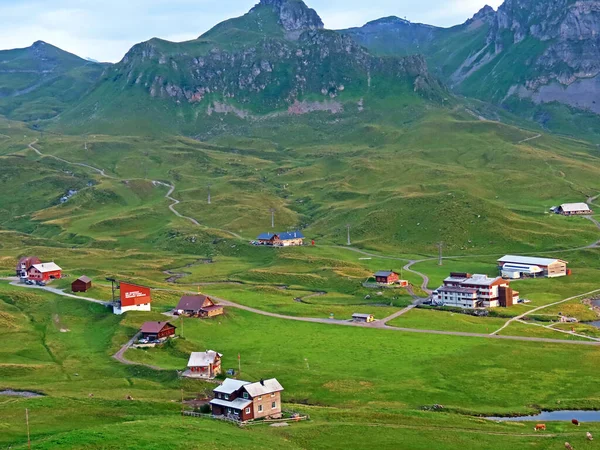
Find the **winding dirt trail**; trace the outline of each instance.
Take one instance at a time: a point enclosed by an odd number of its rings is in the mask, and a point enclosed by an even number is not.
[[[517,143],[517,144],[521,144],[527,142],[537,139],[543,136],[542,134],[537,134],[536,136],[530,137],[522,140],[518,142]]]

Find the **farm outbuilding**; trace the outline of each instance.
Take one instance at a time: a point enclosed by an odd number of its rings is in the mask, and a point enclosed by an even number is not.
[[[73,292],[86,292],[90,289],[92,288],[92,281],[89,277],[85,276],[81,276],[71,284],[72,293]]]
[[[554,209],[557,214],[561,214],[566,216],[581,215],[589,215],[593,214],[593,212],[587,203],[566,203]]]
[[[499,268],[503,275],[507,278],[536,277],[545,277],[550,278],[568,276],[567,266],[568,262],[563,260],[552,258],[529,257],[525,256],[507,255],[498,260]]]

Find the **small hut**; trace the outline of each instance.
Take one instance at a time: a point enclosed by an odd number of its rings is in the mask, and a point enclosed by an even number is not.
[[[76,293],[77,292],[86,292],[90,289],[92,288],[92,281],[89,277],[85,276],[81,276],[72,283],[72,292]]]

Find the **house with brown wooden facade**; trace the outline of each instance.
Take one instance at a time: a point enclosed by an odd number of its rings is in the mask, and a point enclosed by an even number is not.
[[[240,380],[226,379],[221,386],[213,390],[215,398],[210,402],[212,409],[212,414],[216,417],[226,417],[244,422],[259,419],[276,419],[282,417],[281,398],[281,393],[284,389],[276,379],[262,380],[260,382],[252,383]]]
[[[175,335],[176,329],[177,327],[168,322],[145,322],[142,326],[140,331],[142,339],[146,339],[151,341],[160,340],[164,340]]]
[[[202,379],[213,379],[222,372],[221,363],[222,354],[212,350],[208,350],[205,352],[193,352],[190,356],[186,371],[183,374],[184,377]]]
[[[181,297],[180,301],[175,309],[175,313],[179,315],[185,315],[193,317],[208,318],[224,314],[224,309],[222,305],[218,305],[208,296],[197,294],[199,295],[185,296]]]

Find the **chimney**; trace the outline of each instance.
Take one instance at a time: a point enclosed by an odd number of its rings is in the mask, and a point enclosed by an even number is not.
[[[261,378],[260,383],[263,387],[265,384],[265,382],[263,378]]]

